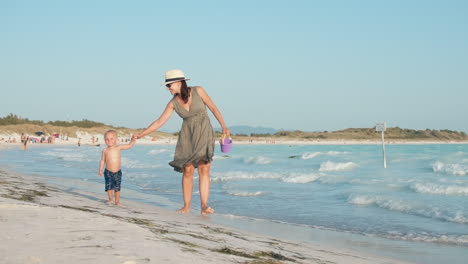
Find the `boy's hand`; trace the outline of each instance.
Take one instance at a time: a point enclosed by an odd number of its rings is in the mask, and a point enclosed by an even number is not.
[[[134,134],[132,137],[132,141],[135,140],[139,139],[140,138],[139,134]]]
[[[98,174],[99,177],[102,177],[102,172],[99,171]]]

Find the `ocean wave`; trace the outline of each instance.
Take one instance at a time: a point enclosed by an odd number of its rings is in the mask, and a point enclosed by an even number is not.
[[[51,151],[49,151],[41,153],[41,155],[55,157],[59,159],[62,159],[66,161],[71,161],[86,162],[93,161],[96,159],[92,159],[88,156],[90,155],[86,155],[83,153],[77,152],[59,151],[61,152]]]
[[[374,237],[380,237],[388,239],[397,240],[420,242],[443,244],[449,245],[468,246],[468,235],[442,234],[435,234],[424,232],[404,232],[395,230],[391,230],[386,232],[371,232],[367,231],[361,232],[357,231],[352,231],[316,225],[302,224],[287,222],[279,220],[256,218],[245,216],[236,215],[230,214],[223,214],[223,217],[230,219],[235,219],[248,220],[258,222],[268,222],[277,223],[277,224],[294,226],[306,228],[310,228],[311,227],[315,229],[333,231],[337,231],[355,233],[367,236]]]
[[[221,175],[213,175],[212,177],[212,181],[215,182],[223,182],[241,180],[248,180],[269,179],[278,179],[282,177],[282,175],[278,173],[268,172],[246,172],[236,171],[234,172],[227,172]]]
[[[325,175],[326,174],[321,173],[301,174],[300,174],[295,173],[281,179],[283,182],[292,183],[308,183],[316,181],[316,180]]]
[[[212,182],[226,182],[244,180],[261,180],[268,179],[279,180],[283,182],[290,183],[308,183],[313,182],[326,175],[323,173],[286,173],[264,172],[242,172],[238,171],[236,172],[228,172],[221,175],[216,175],[212,176]]]
[[[321,152],[305,152],[307,153],[303,153],[301,156],[301,158],[305,160],[310,159],[312,159],[321,155]]]
[[[357,164],[353,162],[338,163],[329,161],[325,162],[320,165],[319,171],[340,171],[351,170],[357,167]]]
[[[450,175],[463,176],[468,174],[468,168],[466,165],[454,163],[452,164],[447,164],[440,161],[436,161],[432,166],[434,172],[439,173],[448,174]]]
[[[340,155],[349,154],[349,152],[343,152],[333,151],[330,151],[326,152],[306,152],[301,155],[301,158],[305,160],[310,159],[312,159],[322,155],[335,156]]]
[[[409,233],[391,232],[393,233],[382,234],[384,235],[376,234],[388,239],[401,240],[419,242],[435,243],[444,244],[454,245],[467,246],[468,244],[468,235],[439,235],[429,234],[413,233]]]
[[[244,163],[249,164],[262,165],[271,164],[273,161],[270,159],[266,157],[260,156],[258,156],[256,157],[245,158],[244,160]]]
[[[167,149],[156,149],[148,151],[148,154],[153,155],[155,155],[166,152],[167,152],[171,151]]]
[[[468,224],[468,218],[463,211],[459,210],[450,212],[446,209],[441,209],[437,207],[430,207],[413,204],[409,202],[402,200],[397,200],[389,198],[378,196],[356,195],[350,195],[348,198],[348,203],[363,206],[375,206],[392,211],[400,212],[419,216],[457,223]]]
[[[50,151],[57,152],[74,152],[77,150],[70,148],[55,148]]]
[[[218,160],[227,159],[231,157],[228,155],[221,155],[223,156],[219,155],[214,155],[213,158],[213,160]]]
[[[158,168],[162,166],[161,164],[147,164],[137,160],[131,160],[127,158],[123,157],[122,158],[122,167],[130,168],[149,169]]]
[[[229,191],[229,190],[225,192],[228,194],[234,196],[249,197],[262,196],[266,194],[266,192],[260,191],[253,192],[239,191]]]
[[[439,195],[460,195],[467,196],[468,194],[468,187],[458,186],[454,185],[450,185],[448,186],[430,183],[422,184],[424,183],[418,183],[411,185],[410,188],[417,192],[422,193],[432,194]]]

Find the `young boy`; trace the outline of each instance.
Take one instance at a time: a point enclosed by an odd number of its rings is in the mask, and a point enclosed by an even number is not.
[[[114,196],[115,193],[115,204],[121,207],[120,199],[121,177],[122,177],[121,166],[121,150],[125,150],[133,147],[136,141],[134,136],[129,144],[121,145],[117,145],[118,140],[117,136],[117,132],[114,130],[108,130],[104,135],[107,148],[103,149],[100,164],[98,175],[102,177],[104,167],[105,168],[104,172],[105,184],[105,190],[108,194],[108,203],[109,205],[113,204]]]

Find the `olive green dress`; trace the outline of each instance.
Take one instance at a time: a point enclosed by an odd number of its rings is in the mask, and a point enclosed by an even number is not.
[[[175,110],[183,120],[182,126],[179,134],[173,161],[168,164],[181,173],[186,165],[193,164],[195,168],[198,167],[199,162],[203,160],[208,163],[212,161],[214,153],[215,138],[215,134],[210,121],[205,104],[204,103],[198,93],[196,87],[191,87],[192,102],[189,111],[184,108],[175,97],[172,100]]]

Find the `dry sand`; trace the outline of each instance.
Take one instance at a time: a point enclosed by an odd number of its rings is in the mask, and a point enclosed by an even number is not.
[[[212,223],[209,217],[178,213],[142,203],[126,201],[125,207],[108,206],[104,197],[95,197],[94,194],[64,190],[59,187],[48,184],[42,179],[35,176],[24,175],[0,169],[0,263],[12,264],[21,263],[81,263],[122,263],[126,264],[143,263],[224,263],[274,264],[285,263],[357,263],[362,264],[399,263],[403,262],[343,249],[328,248],[324,246],[287,241],[243,231]]]

